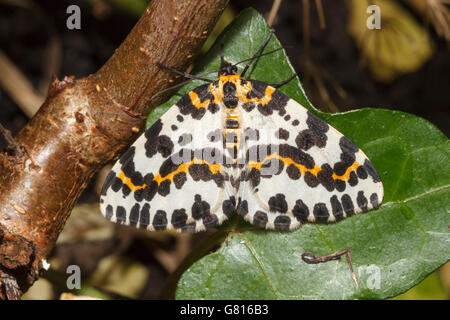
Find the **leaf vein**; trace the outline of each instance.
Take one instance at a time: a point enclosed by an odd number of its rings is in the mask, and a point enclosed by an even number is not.
[[[257,263],[258,267],[262,270],[263,275],[276,298],[276,299],[280,299],[277,290],[271,280],[262,263],[257,255],[255,251],[249,244],[249,240],[245,238],[242,234],[238,235],[244,240],[244,244],[251,254],[254,259]]]

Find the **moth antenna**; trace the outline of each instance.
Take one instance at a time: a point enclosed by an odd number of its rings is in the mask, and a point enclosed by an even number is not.
[[[260,57],[268,55],[274,53],[278,51],[283,50],[283,47],[280,47],[278,48],[265,53],[263,53],[256,57],[256,58],[260,58]],[[234,64],[234,66],[236,66],[244,62],[246,62],[251,60],[254,58],[248,58],[243,60],[242,60]]]
[[[170,91],[174,89],[179,88],[193,80],[195,79],[188,79],[177,84],[162,90],[153,95],[150,99],[151,100],[166,92]],[[211,71],[206,73],[200,74],[200,76],[203,76],[219,72],[217,71]]]
[[[189,74],[188,73],[179,71],[171,67],[165,65],[159,62],[156,62],[157,66],[163,69],[165,69],[182,76],[189,79],[200,80],[208,82],[212,82],[212,80],[205,78],[200,77]]]

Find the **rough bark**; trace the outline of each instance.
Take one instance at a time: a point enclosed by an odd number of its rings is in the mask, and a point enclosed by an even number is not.
[[[152,0],[147,9],[131,32],[114,54],[98,72],[80,80],[69,76],[60,81],[55,78],[51,85],[46,100],[37,113],[15,139],[16,146],[0,154],[0,299],[18,299],[38,277],[43,267],[42,261],[49,255],[75,203],[91,177],[107,162],[118,157],[125,148],[133,142],[143,127],[145,118],[151,108],[161,103],[165,96],[160,96],[151,101],[153,95],[169,86],[169,79],[174,79],[174,75],[157,67],[155,63],[159,61],[183,71],[190,64],[226,5],[227,0]]]

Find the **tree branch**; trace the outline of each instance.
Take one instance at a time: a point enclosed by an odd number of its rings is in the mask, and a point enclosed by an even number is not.
[[[114,54],[98,72],[85,78],[66,77],[61,81],[54,79],[50,87],[46,100],[37,113],[18,135],[14,141],[26,151],[18,156],[0,152],[0,299],[19,298],[38,277],[42,269],[42,262],[50,252],[76,201],[94,173],[110,160],[118,157],[124,149],[135,140],[138,129],[143,129],[145,117],[152,108],[164,101],[164,94],[150,101],[150,97],[169,86],[169,80],[173,75],[156,67],[156,61],[183,70],[189,65],[227,4],[227,0],[152,0],[137,24]]]

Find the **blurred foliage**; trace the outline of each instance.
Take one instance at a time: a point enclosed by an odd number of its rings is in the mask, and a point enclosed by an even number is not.
[[[106,0],[106,1],[132,15],[134,15],[138,17],[143,13],[147,6],[150,1],[148,0]],[[100,0],[91,0],[91,1],[95,2]]]
[[[137,298],[141,292],[144,286],[147,282],[148,272],[144,265],[122,256],[108,256],[101,260],[96,271],[86,282],[86,285],[108,291],[113,292],[122,296],[132,298]]]
[[[85,241],[95,241],[108,239],[112,238],[114,231],[114,225],[113,225],[104,219],[100,212],[98,204],[77,204],[74,208],[65,226],[63,231],[58,238],[57,244],[70,243],[77,243]]]
[[[348,23],[348,31],[354,38],[361,52],[361,59],[363,64],[367,65],[372,74],[378,81],[385,82],[391,82],[402,74],[413,72],[422,66],[431,56],[433,52],[433,46],[428,34],[424,26],[419,24],[404,8],[394,1],[390,0],[375,0],[371,1],[363,0],[349,0],[350,16]],[[379,6],[381,15],[381,30],[375,29],[371,30],[367,28],[366,23],[370,15],[366,11],[367,7],[372,4]]]
[[[54,295],[53,289],[54,285],[53,283],[46,279],[41,277],[36,281],[26,293],[22,296],[22,300],[51,300],[56,298]]]
[[[75,295],[71,293],[62,293],[60,297],[60,300],[101,300],[101,298],[84,295]]]
[[[406,292],[394,298],[394,300],[446,300],[448,299],[437,272],[434,272],[426,278],[420,283]]]
[[[201,50],[202,54],[206,53],[211,47],[213,45],[217,38],[225,28],[226,26],[232,22],[235,16],[230,6],[226,6],[228,7],[226,8],[208,37],[203,46]]]

